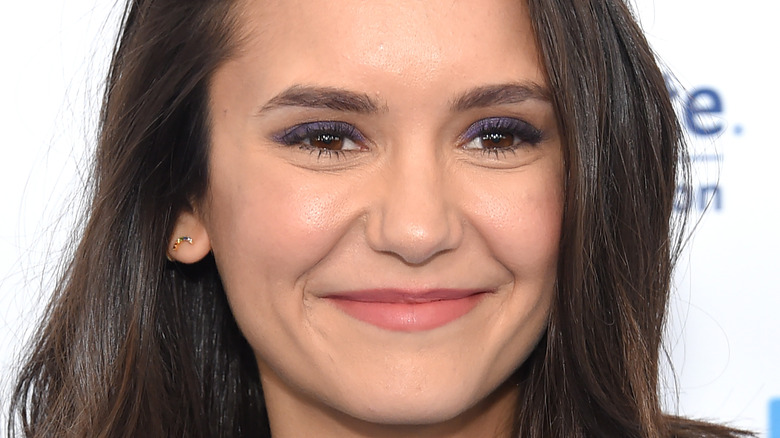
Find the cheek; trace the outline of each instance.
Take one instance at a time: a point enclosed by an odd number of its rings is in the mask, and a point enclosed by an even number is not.
[[[558,172],[553,172],[544,178],[518,178],[518,182],[494,192],[482,192],[473,197],[469,209],[474,217],[472,221],[497,259],[508,269],[524,278],[536,278],[547,280],[555,275],[560,238],[563,198]]]
[[[281,166],[255,166],[251,172],[233,172],[237,177],[214,179],[210,194],[208,227],[214,253],[218,263],[223,259],[231,262],[221,264],[220,271],[225,282],[242,284],[231,284],[228,290],[246,290],[247,283],[257,283],[258,279],[265,279],[264,283],[283,283],[290,287],[308,269],[324,257],[338,240],[339,225],[343,223],[341,203],[337,192],[324,191],[311,184],[303,175],[292,172],[287,168],[281,173]]]

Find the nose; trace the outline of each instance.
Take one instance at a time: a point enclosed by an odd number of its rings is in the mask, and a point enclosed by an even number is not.
[[[433,153],[418,152],[395,156],[382,172],[383,176],[376,191],[380,195],[376,200],[367,220],[366,233],[369,246],[375,251],[394,254],[408,264],[415,265],[422,264],[439,254],[457,248],[461,243],[463,236],[463,224],[452,191],[452,187],[448,185],[448,174]]]

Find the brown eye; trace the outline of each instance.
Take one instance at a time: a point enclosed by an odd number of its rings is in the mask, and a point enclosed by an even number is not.
[[[507,133],[497,132],[493,132],[495,133],[490,133],[480,136],[481,145],[483,149],[507,149],[513,147],[515,143],[515,136],[511,134]]]
[[[272,140],[286,146],[296,145],[305,150],[318,152],[317,157],[336,155],[344,151],[356,151],[367,150],[365,137],[351,124],[339,121],[315,121],[293,126],[271,137]]]
[[[310,143],[312,147],[323,149],[336,150],[342,150],[344,146],[344,139],[340,136],[327,133],[323,133],[315,135],[310,139]]]

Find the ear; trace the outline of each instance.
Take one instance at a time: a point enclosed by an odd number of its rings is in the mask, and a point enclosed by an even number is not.
[[[169,260],[181,263],[189,264],[198,262],[206,256],[211,250],[210,241],[205,227],[202,220],[198,217],[196,213],[190,210],[186,210],[179,213],[167,246],[167,256]]]

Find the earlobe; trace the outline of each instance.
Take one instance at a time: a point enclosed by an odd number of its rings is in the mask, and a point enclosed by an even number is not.
[[[189,264],[198,262],[206,256],[211,250],[210,241],[205,227],[201,219],[193,211],[182,211],[178,216],[171,235],[168,242],[166,251],[167,257],[170,261]]]

